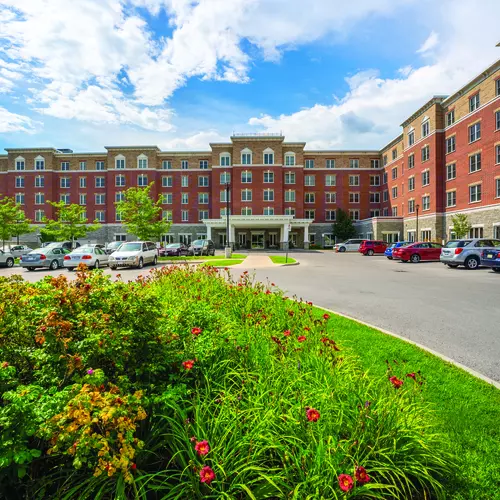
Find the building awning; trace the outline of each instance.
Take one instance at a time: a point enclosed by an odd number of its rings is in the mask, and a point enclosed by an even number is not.
[[[311,219],[297,219],[292,216],[278,215],[264,215],[246,216],[233,215],[229,216],[229,225],[236,228],[270,228],[283,227],[284,225],[288,225],[292,228],[309,227],[314,221]],[[215,229],[222,229],[226,227],[227,223],[226,217],[218,219],[205,219],[201,221],[208,227]]]

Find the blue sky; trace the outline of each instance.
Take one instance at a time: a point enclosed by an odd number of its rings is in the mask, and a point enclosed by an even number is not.
[[[496,20],[500,17],[500,4],[493,0],[482,0],[483,26],[471,36],[470,19],[477,17],[476,7],[465,0],[358,0],[350,5],[338,0],[286,0],[133,0],[0,0],[0,148],[34,146],[68,147],[78,151],[98,151],[109,145],[156,144],[163,149],[207,149],[209,141],[226,141],[232,132],[283,132],[289,140],[307,140],[309,148],[380,148],[400,132],[399,124],[432,95],[452,92],[499,57]]]

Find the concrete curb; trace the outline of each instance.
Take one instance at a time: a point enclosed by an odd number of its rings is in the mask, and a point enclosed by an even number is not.
[[[277,265],[281,267],[292,266],[296,266],[300,264],[300,263],[301,262],[297,261],[293,263],[280,264],[276,264],[272,263],[275,265]]]
[[[493,386],[498,389],[500,389],[500,383],[444,355],[419,343],[415,342],[393,332],[381,328],[348,315],[314,304],[316,308],[326,311],[341,317],[371,328],[415,346],[437,357],[446,362],[451,364],[477,378]]]

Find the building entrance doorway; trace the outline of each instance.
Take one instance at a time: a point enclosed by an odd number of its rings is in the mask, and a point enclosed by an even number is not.
[[[220,248],[225,248],[226,246],[226,233],[219,233],[219,244]]]
[[[290,248],[297,248],[297,233],[293,232],[289,234],[289,244]]]
[[[254,249],[264,249],[264,235],[263,231],[258,233],[252,233],[251,238],[251,248]]]
[[[269,248],[278,248],[278,233],[269,233]]]
[[[247,246],[247,234],[245,233],[239,233],[238,236],[238,242],[239,248],[245,249]]]

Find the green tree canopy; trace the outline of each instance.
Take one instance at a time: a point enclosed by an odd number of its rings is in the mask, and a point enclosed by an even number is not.
[[[466,237],[469,233],[472,227],[466,214],[457,214],[451,218],[453,226],[452,229],[458,239]]]
[[[352,238],[356,235],[356,230],[352,221],[349,214],[345,211],[339,208],[336,215],[336,221],[333,225],[333,237],[338,239],[342,241]]]
[[[0,237],[2,241],[2,249],[5,245],[5,241],[9,240],[13,237],[19,238],[20,235],[34,231],[30,226],[31,221],[27,218],[21,205],[15,202],[14,198],[5,197],[0,200]]]
[[[100,229],[100,224],[96,221],[90,225],[85,215],[85,207],[75,204],[66,204],[62,201],[60,202],[47,202],[55,208],[55,218],[52,220],[46,218],[42,221],[46,224],[45,233],[53,235],[56,241],[64,241],[69,240],[74,242],[76,239],[85,237],[88,233]]]
[[[117,211],[121,214],[122,221],[125,226],[128,233],[135,235],[142,240],[148,240],[159,241],[162,234],[168,233],[171,223],[162,217],[161,197],[159,196],[156,203],[150,195],[153,183],[148,186],[143,188],[130,188],[125,191],[123,200],[115,203]]]

